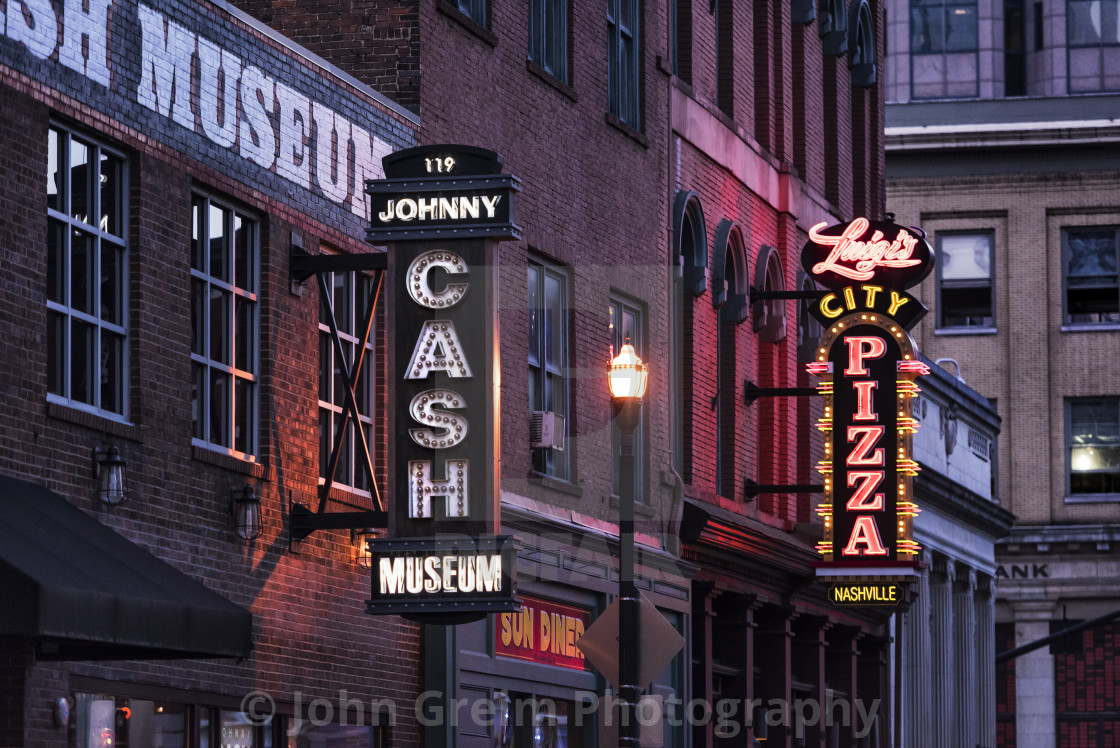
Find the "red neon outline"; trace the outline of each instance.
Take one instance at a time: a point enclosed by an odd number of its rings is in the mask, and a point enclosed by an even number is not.
[[[889,554],[883,544],[873,517],[867,516],[861,516],[856,518],[849,541],[842,554],[846,556],[884,556]],[[857,548],[857,544],[865,544],[869,547],[865,550]]]
[[[886,354],[886,344],[882,337],[874,336],[852,336],[844,339],[848,347],[848,367],[843,374],[850,376],[868,376],[868,371],[864,366],[864,358],[878,359]],[[865,354],[863,347],[865,341],[872,345]]]
[[[885,478],[885,471],[852,471],[847,474],[847,485],[851,488],[858,479],[863,481],[846,504],[845,508],[849,511],[882,511],[885,505],[883,492],[876,494],[871,499],[871,503],[867,503],[869,497],[874,490]]]
[[[859,438],[859,441],[845,460],[845,466],[879,466],[884,465],[884,448],[877,449],[871,456],[867,454],[875,444],[885,433],[885,426],[881,425],[871,426],[849,426],[847,432],[847,440],[849,444]],[[862,433],[862,438],[858,437]]]
[[[852,420],[861,421],[875,421],[878,415],[873,412],[872,392],[878,387],[878,382],[874,380],[865,380],[863,381],[853,382],[852,385],[857,394],[857,408]]]

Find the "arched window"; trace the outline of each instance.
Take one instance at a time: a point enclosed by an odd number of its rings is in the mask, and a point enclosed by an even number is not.
[[[852,87],[863,88],[873,85],[876,81],[876,49],[872,12],[867,0],[855,0],[852,5],[849,26],[849,63]]]
[[[811,299],[800,299],[798,303],[798,326],[797,357],[799,362],[806,363],[815,361],[816,349],[822,333],[821,323],[810,313],[810,309],[816,302]],[[818,290],[814,281],[803,272],[798,272],[799,280],[798,286],[800,291],[814,291]]]
[[[702,206],[698,195],[691,191],[678,191],[674,206],[674,229],[676,260],[679,277],[684,279],[683,291],[698,297],[706,290],[706,280],[705,271],[708,261],[707,235]]]
[[[761,342],[777,343],[784,339],[786,334],[786,322],[785,301],[780,299],[768,299],[753,305],[754,329],[759,335]],[[766,245],[761,245],[756,262],[754,287],[764,291],[778,291],[785,290],[784,278],[780,259],[777,249]]]
[[[691,482],[692,466],[693,335],[694,318],[693,300],[707,289],[706,269],[708,260],[707,237],[702,206],[696,193],[682,190],[677,193],[673,211],[674,245],[671,261],[676,269],[673,299],[673,359],[675,388],[673,402],[673,465],[685,482]]]
[[[823,0],[819,24],[819,33],[822,39],[823,50],[826,55],[838,56],[844,54],[848,48],[848,14],[845,8],[844,0]]]
[[[738,326],[748,317],[749,309],[747,293],[749,274],[742,230],[736,222],[725,219],[718,226],[714,245],[712,273],[712,305],[719,309],[716,339],[717,361],[717,387],[715,407],[717,422],[716,491],[727,498],[736,497],[734,464],[736,456],[744,452],[746,444],[739,442],[741,429],[737,420],[741,375],[738,365]]]

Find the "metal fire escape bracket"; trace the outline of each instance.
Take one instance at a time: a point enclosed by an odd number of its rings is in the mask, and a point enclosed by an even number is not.
[[[357,406],[355,387],[361,374],[387,261],[385,253],[370,253],[339,255],[323,254],[312,255],[293,242],[290,255],[290,276],[293,283],[301,283],[313,275],[317,276],[320,295],[342,380],[345,384],[344,420],[335,433],[324,482],[319,488],[317,509],[313,512],[304,504],[289,502],[289,535],[291,540],[302,540],[318,529],[388,528],[388,516],[380,495],[370,456],[370,450]],[[327,273],[372,272],[374,279],[363,315],[353,361],[348,361],[338,327],[331,290],[327,284]],[[358,464],[365,472],[372,490],[372,497],[376,508],[372,511],[326,512],[327,502],[341,458],[342,443],[351,422],[355,427],[352,433],[359,446]]]
[[[820,391],[815,387],[785,387],[763,388],[757,386],[751,380],[745,380],[744,395],[747,406],[753,404],[755,400],[766,397],[820,396]]]
[[[753,499],[761,494],[822,493],[825,487],[821,484],[764,485],[759,484],[749,478],[744,480],[744,496],[748,499]]]
[[[749,304],[753,304],[768,300],[808,300],[819,301],[829,292],[818,290],[804,290],[798,291],[776,290],[764,290],[753,286],[749,288]]]

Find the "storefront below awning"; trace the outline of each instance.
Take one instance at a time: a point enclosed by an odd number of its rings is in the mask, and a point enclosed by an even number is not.
[[[44,486],[0,475],[0,572],[5,598],[0,608],[0,636],[25,637],[35,643],[39,660],[247,657],[251,649],[252,614],[113,531]]]

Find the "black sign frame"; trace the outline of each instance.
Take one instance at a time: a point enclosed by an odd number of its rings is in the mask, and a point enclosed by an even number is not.
[[[427,623],[450,622],[461,623],[479,619],[488,613],[520,610],[521,604],[516,596],[518,543],[514,537],[503,535],[469,537],[448,535],[429,538],[387,539],[372,538],[367,541],[371,559],[370,597],[366,602],[366,613],[378,615],[403,615]],[[401,593],[380,593],[381,563],[383,559],[465,557],[472,556],[498,556],[501,561],[500,590],[493,592],[450,592],[441,589],[437,592]],[[431,574],[425,571],[422,580],[432,579]]]

